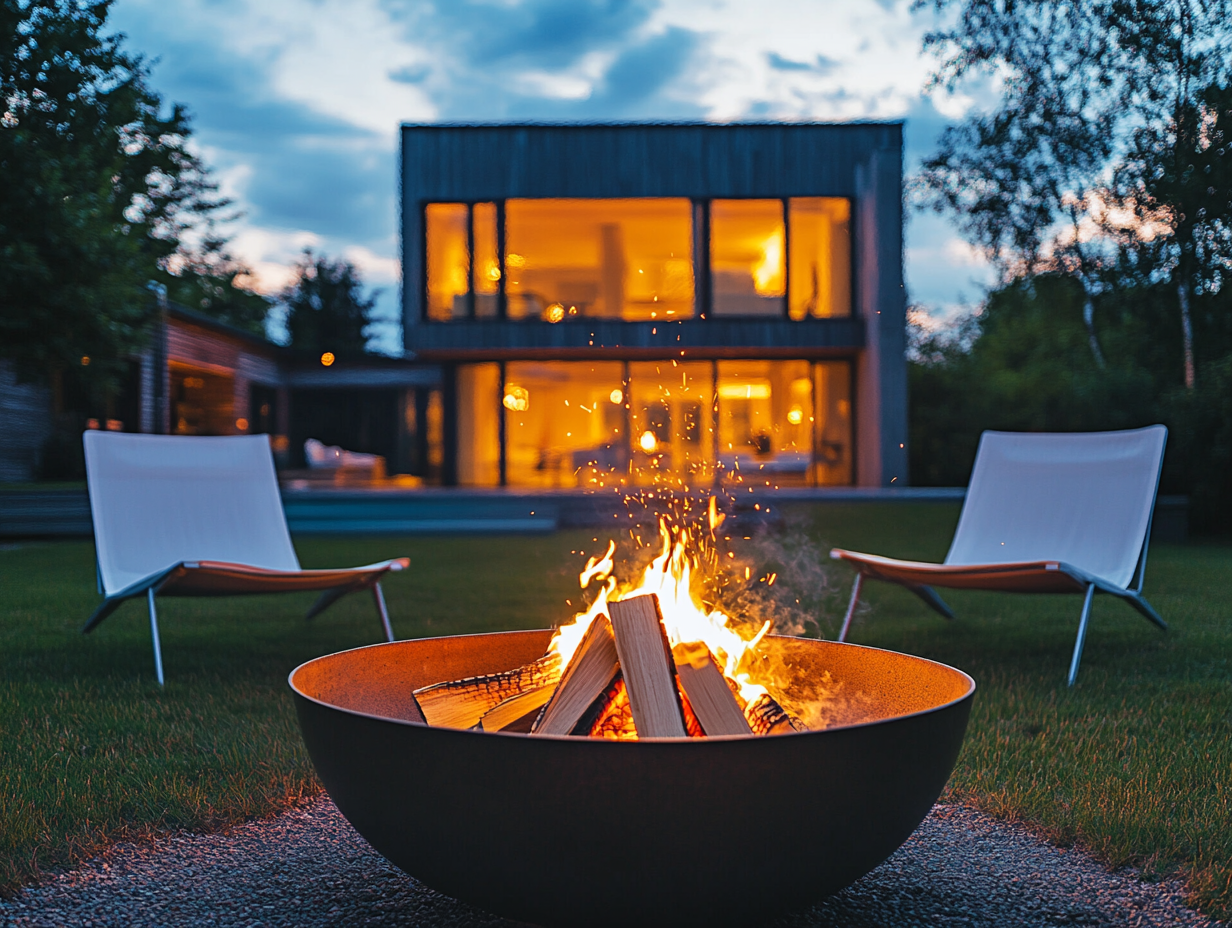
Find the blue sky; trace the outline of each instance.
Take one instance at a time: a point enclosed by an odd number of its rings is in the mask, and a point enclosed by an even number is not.
[[[128,47],[155,61],[153,83],[168,101],[185,103],[193,114],[198,147],[244,215],[232,226],[235,252],[253,267],[260,287],[274,292],[286,281],[289,266],[305,246],[354,261],[370,286],[381,288],[378,309],[392,320],[398,315],[397,126],[404,122],[518,120],[906,119],[908,171],[930,150],[940,129],[976,102],[968,95],[923,95],[931,61],[920,53],[920,36],[935,23],[929,12],[911,13],[909,0],[347,0],[116,0],[110,26],[128,36]],[[911,214],[907,232],[906,271],[910,298],[942,316],[979,300],[990,272],[945,220],[930,214]],[[388,349],[397,343],[392,324],[381,339]]]

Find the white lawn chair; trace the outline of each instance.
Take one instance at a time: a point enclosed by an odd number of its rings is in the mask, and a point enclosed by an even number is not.
[[[983,433],[959,522],[944,564],[903,561],[837,549],[830,556],[849,562],[858,572],[838,641],[845,641],[865,576],[906,586],[948,619],[954,615],[931,587],[1047,593],[1082,593],[1085,597],[1068,677],[1072,687],[1078,670],[1093,597],[1097,589],[1122,598],[1163,630],[1168,626],[1142,595],[1151,522],[1167,434],[1163,425],[1134,430],[1096,433]]]
[[[95,540],[99,586],[106,597],[82,629],[87,634],[125,600],[144,595],[148,600],[156,670],[160,685],[165,682],[154,596],[217,596],[314,590],[323,592],[306,617],[311,619],[348,592],[371,589],[387,641],[394,639],[379,579],[388,571],[408,568],[410,560],[402,558],[350,569],[302,570],[288,532],[268,440],[266,436],[206,437],[149,436],[91,430],[84,434],[85,461]]]

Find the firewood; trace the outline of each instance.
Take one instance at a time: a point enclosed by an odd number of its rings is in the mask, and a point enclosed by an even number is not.
[[[488,711],[511,697],[544,687],[554,686],[560,678],[560,660],[557,654],[551,653],[536,661],[510,671],[443,682],[415,690],[414,694],[428,724],[435,727],[474,728]]]
[[[529,732],[531,724],[539,714],[539,710],[552,698],[554,686],[548,685],[521,693],[503,701],[485,713],[480,719],[479,726],[484,731],[519,731]],[[524,725],[517,725],[525,719]]]
[[[677,644],[672,652],[681,687],[706,736],[734,735],[749,735],[753,732],[733,693],[707,646],[702,641]]]
[[[775,735],[809,730],[804,724],[784,710],[779,703],[768,694],[763,694],[745,707],[744,715],[754,735]]]
[[[680,680],[678,675],[677,680],[677,686],[681,702],[687,735],[691,738],[700,738],[705,737],[705,733],[693,709],[686,693],[680,685]]]
[[[638,736],[623,676],[619,673],[612,683],[578,724],[573,733],[611,740],[637,740]]]
[[[648,594],[608,604],[622,674],[626,687],[639,740],[660,738],[687,737],[680,700],[675,681],[674,666],[656,595]]]
[[[530,732],[536,735],[568,735],[573,731],[587,711],[611,684],[619,671],[619,661],[610,621],[606,615],[598,615],[587,629],[544,710]]]

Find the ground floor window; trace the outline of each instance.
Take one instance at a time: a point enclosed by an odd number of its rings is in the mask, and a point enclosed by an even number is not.
[[[672,360],[645,362],[516,362],[463,365],[457,371],[457,475],[462,485],[495,486],[502,482],[515,487],[700,486],[755,483],[776,486],[843,485],[852,482],[851,364],[847,361],[770,360],[682,362]]]

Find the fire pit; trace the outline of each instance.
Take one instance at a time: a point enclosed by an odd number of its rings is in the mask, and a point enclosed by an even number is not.
[[[892,853],[922,821],[950,775],[963,739],[975,686],[962,671],[916,657],[834,642],[767,635],[758,642],[758,657],[777,666],[784,687],[809,687],[824,678],[831,697],[824,729],[761,737],[670,738],[635,742],[438,727],[423,724],[411,692],[441,682],[510,671],[542,658],[555,632],[543,630],[394,642],[328,655],[303,664],[289,676],[303,736],[322,782],[338,807],[377,851],[433,889],[504,916],[547,925],[745,925],[808,905],[854,881]]]

